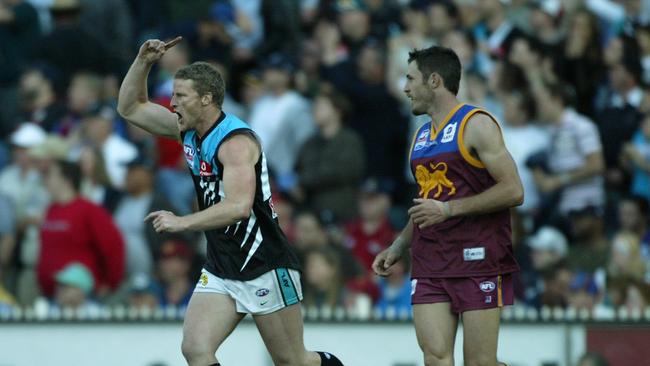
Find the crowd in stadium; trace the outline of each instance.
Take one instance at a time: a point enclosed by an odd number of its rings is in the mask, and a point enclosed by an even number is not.
[[[198,59],[216,64],[228,82],[223,110],[249,122],[262,141],[273,176],[275,209],[285,232],[304,264],[304,305],[340,307],[353,311],[376,311],[379,316],[410,313],[409,262],[405,260],[386,278],[375,277],[370,268],[374,256],[391,243],[408,218],[406,211],[419,191],[406,162],[413,132],[428,116],[413,117],[403,90],[409,50],[436,44],[455,49],[464,67],[458,99],[488,109],[501,123],[503,138],[518,167],[525,189],[525,202],[513,214],[513,240],[521,271],[516,278],[517,306],[585,309],[598,316],[622,307],[634,313],[650,305],[650,7],[642,0],[193,0],[191,6],[180,0],[0,0],[0,308],[32,305],[38,298],[57,308],[123,304],[149,308],[187,305],[204,259],[205,245],[202,233],[158,234],[144,218],[150,211],[167,210],[183,215],[196,210],[195,191],[178,141],[154,137],[122,121],[115,109],[120,82],[142,42],[149,38],[170,39],[180,34],[184,41],[168,51],[149,77],[149,98],[169,108],[174,71]]]

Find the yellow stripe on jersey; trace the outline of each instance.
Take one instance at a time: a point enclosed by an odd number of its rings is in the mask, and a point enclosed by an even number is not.
[[[505,305],[503,305],[502,286],[502,277],[500,274],[498,277],[497,293],[498,301],[498,307],[502,307]]]
[[[457,141],[459,150],[462,156],[466,162],[475,167],[480,169],[484,169],[485,165],[478,159],[471,155],[464,143],[464,130],[468,121],[474,114],[479,113],[485,114],[491,118],[495,123],[501,131],[499,124],[494,116],[488,112],[484,110],[480,109],[474,109],[465,116],[462,121],[459,129]]]
[[[463,107],[466,103],[461,103],[457,105],[446,115],[446,116],[442,121],[438,129],[435,128],[433,121],[430,122],[431,126],[430,141],[434,141],[437,137],[439,131],[443,130],[445,126],[458,110]]]

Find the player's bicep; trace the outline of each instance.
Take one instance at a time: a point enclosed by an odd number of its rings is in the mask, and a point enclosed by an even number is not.
[[[174,113],[171,112],[166,108],[158,104],[150,102],[146,102],[138,105],[131,109],[128,114],[122,115],[126,120],[143,129],[155,135],[167,137],[174,139],[180,139],[180,131],[178,125],[178,116]]]
[[[496,182],[507,182],[519,185],[521,184],[517,168],[513,159],[507,150],[499,127],[492,118],[484,114],[477,114],[471,117],[471,122],[467,124],[465,131],[465,143],[470,150],[475,152],[479,159]]]
[[[252,137],[242,134],[238,134],[224,141],[219,149],[218,154],[219,159],[223,166],[223,179],[225,200],[234,204],[245,212],[249,212],[252,207],[255,195],[256,185],[255,165],[259,156],[259,149]]]

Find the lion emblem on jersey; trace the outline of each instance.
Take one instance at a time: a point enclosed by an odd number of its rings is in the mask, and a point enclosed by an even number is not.
[[[429,164],[431,171],[423,165],[419,165],[416,167],[415,176],[417,182],[420,187],[419,193],[421,197],[426,198],[428,197],[430,192],[435,189],[434,198],[438,198],[442,194],[443,188],[447,188],[449,190],[448,195],[454,195],[456,191],[455,185],[446,176],[448,168],[446,163],[442,162],[435,164],[431,163]]]

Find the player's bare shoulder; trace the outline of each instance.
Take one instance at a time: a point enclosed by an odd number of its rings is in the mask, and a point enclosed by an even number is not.
[[[492,149],[496,147],[505,148],[501,131],[501,129],[496,119],[485,111],[478,111],[470,116],[468,121],[465,126],[464,131],[464,142],[466,146],[472,150],[479,151],[487,149]]]
[[[219,160],[226,164],[229,162],[234,163],[256,162],[261,152],[261,148],[259,143],[252,133],[244,132],[235,134],[223,141],[219,148],[218,152],[217,152]]]

